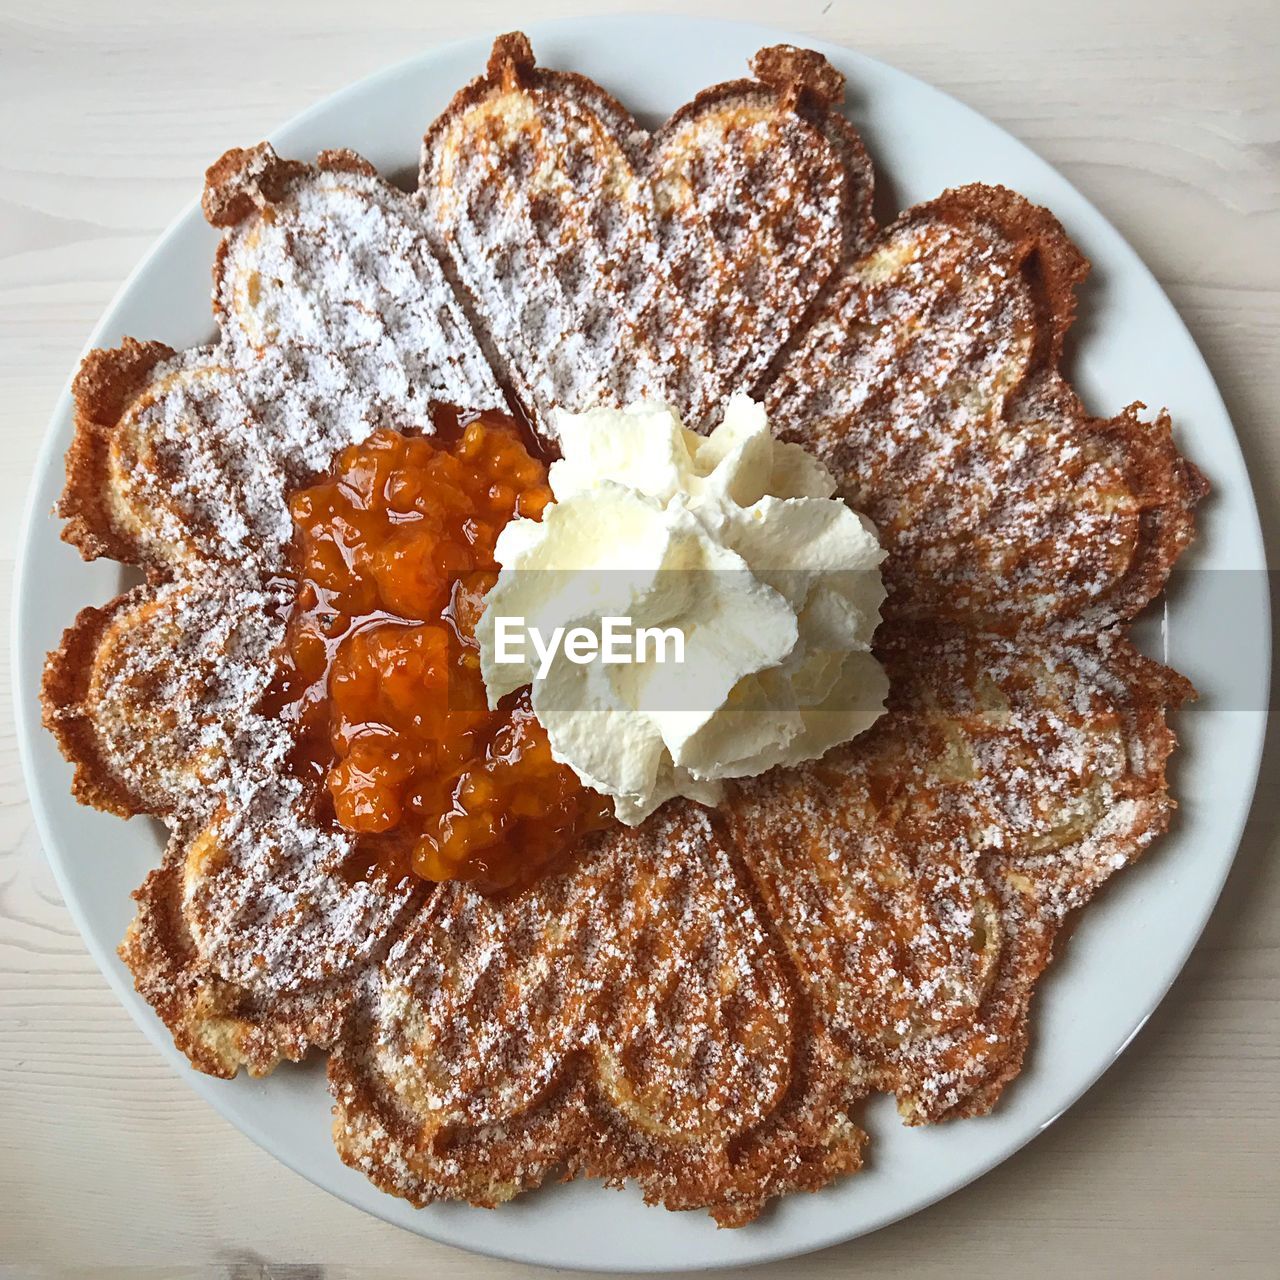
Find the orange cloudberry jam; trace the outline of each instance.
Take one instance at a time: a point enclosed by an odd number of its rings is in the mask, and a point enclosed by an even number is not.
[[[296,766],[314,776],[337,824],[359,835],[354,869],[361,874],[413,872],[427,880],[465,879],[498,890],[528,883],[582,835],[611,821],[611,805],[557,761],[522,689],[488,710],[474,632],[486,593],[496,580],[495,540],[514,515],[539,519],[550,498],[545,463],[528,448],[515,421],[489,412],[469,419],[441,410],[432,436],[407,436],[384,428],[338,455],[329,475],[289,499],[295,530],[296,599],[287,627],[283,666],[270,699],[297,724]]]

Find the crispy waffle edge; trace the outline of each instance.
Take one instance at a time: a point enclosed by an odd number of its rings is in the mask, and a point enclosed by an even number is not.
[[[83,359],[72,385],[74,405],[74,435],[66,456],[66,484],[54,511],[65,521],[62,538],[77,548],[85,559],[106,557],[130,564],[140,563],[140,551],[135,539],[113,518],[111,511],[112,487],[106,460],[111,438],[132,402],[143,392],[156,366],[178,353],[161,342],[142,342],[126,337],[120,348],[91,350]]]

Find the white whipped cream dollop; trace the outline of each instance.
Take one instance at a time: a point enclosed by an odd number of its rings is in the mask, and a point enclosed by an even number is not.
[[[526,683],[555,757],[570,766],[585,784],[612,797],[620,820],[635,825],[673,795],[715,804],[724,779],[754,776],[774,766],[812,759],[867,729],[883,712],[888,678],[869,650],[885,594],[878,567],[884,556],[871,523],[839,500],[831,473],[801,447],[773,439],[763,407],[742,394],[729,401],[722,423],[705,438],[684,427],[676,411],[660,402],[556,416],[562,458],[550,466],[549,481],[555,498],[540,522],[517,518],[500,533],[495,551],[502,570],[476,629],[489,705]],[[499,618],[518,619],[548,637],[558,627],[585,627],[600,637],[604,618],[630,618],[632,627],[679,628],[684,636],[684,661],[657,661],[657,645],[649,646],[648,661],[624,664],[572,661],[562,650],[545,662],[529,645],[525,661],[498,661],[495,625]]]

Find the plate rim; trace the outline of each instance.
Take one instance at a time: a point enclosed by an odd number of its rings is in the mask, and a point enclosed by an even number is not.
[[[32,469],[14,562],[10,633],[14,719],[23,777],[44,855],[84,944],[112,991],[142,1031],[199,1097],[270,1156],[321,1189],[384,1222],[440,1243],[503,1260],[575,1270],[599,1268],[600,1260],[507,1249],[483,1239],[483,1228],[444,1231],[424,1218],[411,1227],[391,1216],[397,1201],[377,1190],[368,1202],[283,1154],[268,1131],[235,1111],[216,1086],[244,1084],[243,1072],[231,1083],[194,1073],[162,1024],[136,994],[112,947],[100,946],[83,912],[69,863],[59,846],[58,823],[32,759],[36,736],[44,732],[38,694],[23,676],[43,666],[43,650],[33,650],[24,607],[43,515],[38,505],[41,480],[57,466],[64,449],[58,439],[60,424],[70,415],[73,368],[56,400]],[[1176,961],[1157,995],[1105,1061],[1072,1090],[1055,1110],[986,1162],[931,1195],[904,1200],[900,1208],[852,1232],[838,1225],[800,1244],[771,1245],[762,1234],[749,1260],[741,1256],[688,1264],[630,1259],[624,1269],[630,1272],[714,1270],[781,1260],[848,1242],[911,1216],[966,1187],[1010,1158],[1062,1116],[1111,1068],[1166,998],[1211,919],[1234,864],[1255,801],[1270,708],[1272,619],[1269,596],[1259,593],[1262,654],[1255,682],[1265,701],[1250,734],[1238,812],[1218,847],[1229,850],[1197,924],[1179,947],[1166,953]],[[522,26],[535,43],[591,28],[666,27],[734,28],[763,42],[786,42],[871,64],[942,100],[948,112],[978,119],[1036,161],[1076,195],[1098,228],[1106,228],[1168,304],[1170,313],[1198,360],[1199,368],[1235,444],[1245,484],[1236,499],[1243,499],[1257,568],[1266,571],[1266,556],[1254,483],[1217,381],[1187,325],[1142,257],[1085,194],[1021,139],[951,94],[858,49],[767,24],[669,13],[596,15],[533,21]],[[349,96],[371,92],[420,66],[465,55],[480,69],[495,32],[432,44],[317,99],[269,132],[271,142],[306,127],[312,117],[333,111]],[[188,201],[139,259],[94,325],[75,365],[110,333],[113,317],[171,242],[188,234],[191,223],[202,225],[199,195]],[[70,800],[56,783],[50,793],[61,803]],[[883,148],[871,139],[878,156]]]

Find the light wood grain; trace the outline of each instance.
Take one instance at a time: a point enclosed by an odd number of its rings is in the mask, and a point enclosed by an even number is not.
[[[489,1],[460,6],[384,2],[196,5],[4,0],[0,25],[0,592],[6,614],[19,515],[45,421],[94,321],[153,238],[197,189],[203,167],[228,144],[253,140],[322,94],[435,41],[501,29],[582,6]],[[1066,173],[1136,246],[1178,304],[1220,381],[1262,497],[1273,564],[1280,545],[1272,499],[1280,473],[1280,96],[1280,7],[1272,2],[896,3],[737,3],[688,7],[773,22],[866,51],[948,90],[1013,131]],[[41,857],[19,772],[6,670],[0,698],[0,1274],[274,1277],[513,1276],[526,1270],[471,1257],[394,1230],[335,1201],[275,1163],[198,1101],[168,1069],[112,997],[85,951]],[[777,1276],[1175,1276],[1280,1274],[1280,850],[1277,741],[1270,744],[1260,799],[1224,899],[1182,979],[1120,1063],[1059,1124],[996,1172],[927,1212],[856,1243],[771,1270]]]

